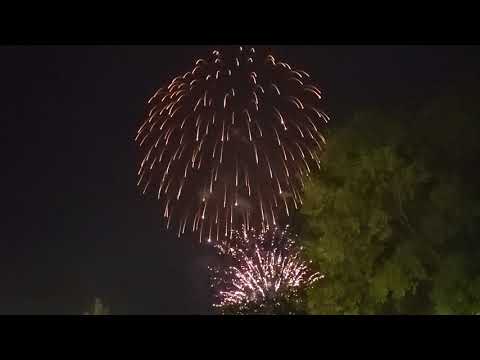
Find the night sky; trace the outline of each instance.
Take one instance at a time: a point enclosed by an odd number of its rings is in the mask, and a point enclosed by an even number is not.
[[[206,267],[211,257],[190,238],[176,239],[176,233],[165,231],[158,202],[141,196],[136,187],[137,158],[133,139],[145,109],[145,102],[159,87],[176,76],[190,70],[194,61],[219,46],[4,46],[0,47],[0,59],[2,142],[2,225],[0,229],[0,314],[79,314],[85,312],[95,296],[102,297],[115,314],[212,314]],[[396,106],[475,84],[479,79],[480,47],[447,46],[270,46],[274,56],[309,72],[324,91],[327,99],[325,111],[340,122],[354,110],[380,105]]]

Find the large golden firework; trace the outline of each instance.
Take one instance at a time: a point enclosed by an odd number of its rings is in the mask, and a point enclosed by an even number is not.
[[[143,194],[150,190],[160,200],[167,227],[175,224],[178,236],[188,231],[198,232],[200,241],[217,242],[222,238],[231,238],[234,230],[242,226],[262,228],[281,224],[284,217],[302,204],[302,191],[305,177],[316,167],[320,167],[319,155],[324,150],[325,140],[322,132],[329,118],[320,109],[321,91],[312,84],[309,73],[292,68],[288,63],[277,62],[271,54],[257,54],[254,49],[242,47],[223,51],[214,50],[207,58],[196,60],[193,70],[173,79],[168,86],[162,87],[150,98],[146,117],[140,126],[135,139],[141,154],[137,183]]]

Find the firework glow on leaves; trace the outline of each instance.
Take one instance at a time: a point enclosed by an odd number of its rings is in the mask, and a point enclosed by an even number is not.
[[[288,226],[283,229],[277,227],[264,230],[250,230],[234,231],[234,241],[214,245],[226,263],[224,265],[210,268],[212,276],[212,283],[217,301],[215,306],[221,308],[235,307],[239,313],[253,305],[261,308],[271,304],[276,307],[281,302],[298,301],[298,294],[325,276],[310,269],[310,263],[302,258],[301,248],[296,246],[288,230]]]
[[[198,233],[200,241],[219,243],[226,238],[232,239],[235,229],[255,227],[263,229],[281,224],[281,219],[289,216],[292,209],[301,206],[304,181],[311,171],[320,166],[319,158],[326,141],[322,132],[329,117],[319,109],[322,100],[321,91],[311,82],[309,74],[277,60],[270,54],[259,54],[252,48],[216,50],[203,59],[198,59],[191,71],[176,77],[166,86],[161,88],[149,99],[147,113],[135,137],[141,156],[138,172],[138,185],[142,193],[151,193],[159,199],[167,228],[174,226],[179,237],[187,231]]]

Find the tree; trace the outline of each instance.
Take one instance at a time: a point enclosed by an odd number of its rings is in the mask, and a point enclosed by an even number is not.
[[[301,236],[310,256],[327,277],[308,294],[308,309],[315,314],[438,313],[477,313],[480,296],[480,270],[473,259],[480,249],[477,242],[479,231],[480,197],[468,165],[478,161],[480,152],[475,135],[479,134],[479,113],[477,103],[453,98],[448,101],[436,101],[413,112],[402,111],[392,115],[384,111],[366,112],[357,115],[346,127],[337,130],[331,138],[322,162],[323,168],[319,176],[313,176],[306,188],[304,205],[301,210],[302,219]],[[452,133],[463,136],[464,144],[449,152],[453,144]],[[452,298],[452,287],[458,293]],[[458,257],[452,257],[452,252],[458,253]]]
[[[222,309],[222,314],[229,315],[298,315],[307,314],[306,310],[302,301],[289,301],[285,299],[278,299],[275,301],[268,301],[260,303],[252,303],[247,306],[240,308],[234,305],[229,306]]]
[[[94,303],[92,312],[85,312],[84,315],[110,315],[110,311],[109,308],[102,303],[101,299],[97,298],[95,298],[95,303]]]
[[[468,258],[462,255],[455,254],[446,258],[446,259],[438,273],[434,276],[433,280],[432,299],[435,313],[442,314],[466,314],[471,315],[480,314],[480,272],[473,272],[471,268],[472,264],[467,264]]]

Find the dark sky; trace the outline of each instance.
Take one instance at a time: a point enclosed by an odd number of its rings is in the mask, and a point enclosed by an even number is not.
[[[116,314],[211,314],[206,267],[210,258],[189,238],[176,239],[175,235],[164,230],[158,203],[140,196],[136,188],[136,157],[133,139],[147,100],[158,87],[178,74],[191,70],[193,61],[217,47],[203,46],[1,46],[0,51],[0,118],[4,127],[2,134],[2,226],[0,230],[0,314],[81,314],[95,296],[103,297]],[[324,90],[328,101],[327,113],[340,119],[355,109],[382,104],[396,104],[429,97],[460,85],[478,80],[480,59],[479,47],[451,46],[273,46],[274,56],[309,72]]]

